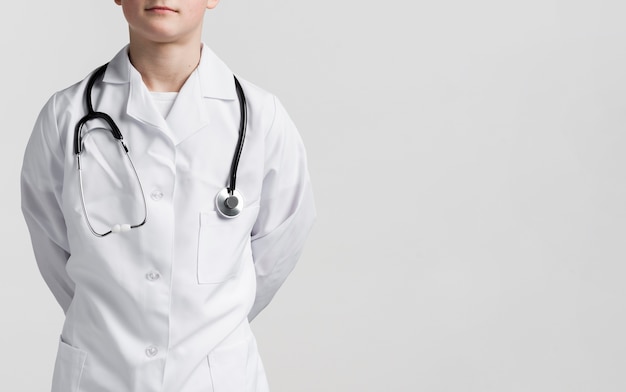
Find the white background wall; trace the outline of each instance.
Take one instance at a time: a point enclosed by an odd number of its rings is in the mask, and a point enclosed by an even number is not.
[[[268,309],[253,323],[274,392],[487,391],[625,391],[626,358],[626,155],[626,3],[617,0],[439,1],[372,1],[302,2],[290,0],[225,1],[206,17],[205,41],[240,75],[278,95],[299,127],[308,149],[320,216],[301,263]],[[19,206],[19,173],[23,150],[37,114],[49,96],[108,60],[128,41],[124,18],[112,0],[10,2],[3,4],[1,81],[2,157],[3,272],[0,276],[1,335],[0,390],[48,391],[63,315],[37,271]]]

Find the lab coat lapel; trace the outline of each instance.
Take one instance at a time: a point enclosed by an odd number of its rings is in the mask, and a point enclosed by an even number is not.
[[[127,107],[127,114],[131,117],[143,123],[150,125],[159,129],[174,141],[174,137],[165,120],[154,105],[153,100],[138,71],[132,67],[129,72],[130,84],[129,97]]]
[[[205,126],[209,123],[209,117],[203,101],[204,101],[200,85],[199,76],[196,69],[189,77],[181,89],[166,119],[167,125],[171,131],[174,144],[178,144]]]
[[[199,65],[184,84],[166,120],[172,132],[175,145],[180,143],[210,123],[213,116],[219,115],[220,111],[216,109],[215,100],[233,100],[237,99],[232,71],[215,54],[208,46],[203,45]]]
[[[143,82],[141,75],[132,65],[128,56],[128,45],[120,51],[110,62],[103,79],[105,83],[122,85],[126,85],[128,89],[128,98],[126,106],[126,113],[132,118],[144,124],[148,125],[147,130],[161,131],[174,142],[174,137],[167,123],[154,104],[149,91]]]
[[[208,46],[203,45],[201,57],[199,65],[184,84],[168,116],[164,119],[155,106],[148,90],[144,84],[140,74],[132,65],[128,57],[128,46],[123,49],[112,59],[104,77],[104,82],[116,84],[129,83],[129,93],[127,107],[127,114],[138,121],[159,129],[171,139],[174,144],[178,144],[196,132],[209,124],[211,116],[211,100],[237,100],[232,71],[215,54]]]

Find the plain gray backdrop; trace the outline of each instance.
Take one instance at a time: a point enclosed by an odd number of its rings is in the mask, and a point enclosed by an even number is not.
[[[273,302],[253,324],[273,392],[562,391],[625,391],[626,358],[626,155],[626,3],[620,0],[436,1],[367,1],[305,2],[291,0],[224,1],[206,16],[204,39],[240,76],[278,95],[294,119],[307,146],[320,216],[299,265]],[[39,110],[51,94],[79,80],[113,56],[128,40],[125,19],[113,0],[14,1],[3,4],[1,81],[2,155],[2,272],[0,279],[2,317],[0,385],[1,391],[48,391],[63,315],[38,273],[19,206],[19,173],[23,151]]]

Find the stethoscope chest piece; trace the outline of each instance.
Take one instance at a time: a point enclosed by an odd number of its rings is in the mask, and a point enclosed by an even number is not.
[[[217,194],[216,199],[216,208],[220,215],[226,218],[233,218],[239,215],[243,208],[244,204],[244,200],[242,194],[237,190],[232,191],[228,188],[224,188]]]

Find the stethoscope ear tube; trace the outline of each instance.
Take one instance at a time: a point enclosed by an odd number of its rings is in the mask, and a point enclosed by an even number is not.
[[[115,233],[126,232],[132,229],[140,227],[146,223],[148,211],[147,210],[147,204],[144,193],[142,184],[136,169],[130,157],[128,149],[120,138],[118,141],[131,168],[137,181],[139,192],[142,197],[144,213],[143,216],[143,220],[139,223],[134,224],[126,223],[122,223],[114,224],[108,231],[101,233],[96,231],[89,220],[89,216],[85,202],[82,172],[80,165],[80,154],[77,154],[79,187],[80,191],[82,208],[86,223],[91,233],[97,237],[104,237],[110,234]]]

